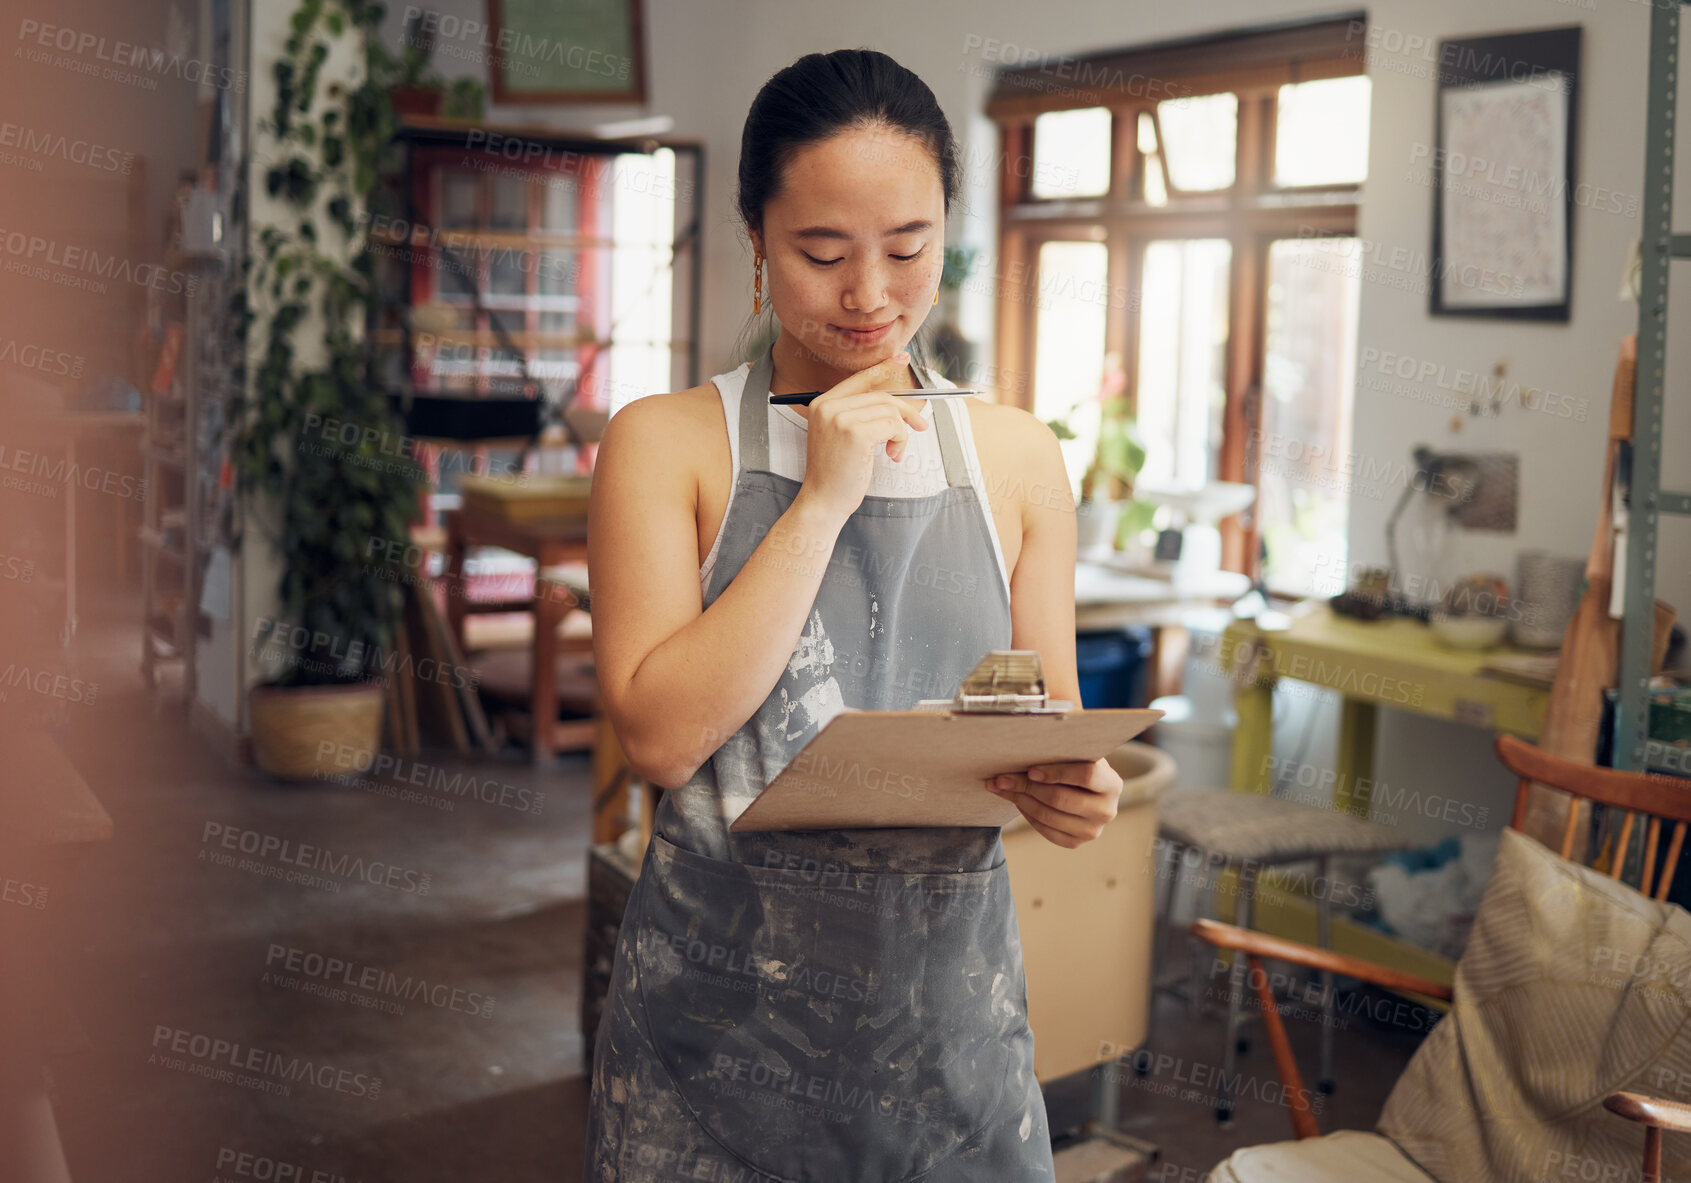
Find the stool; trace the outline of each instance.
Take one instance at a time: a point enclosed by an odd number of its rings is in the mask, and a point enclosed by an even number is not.
[[[1332,856],[1380,854],[1403,848],[1409,844],[1385,826],[1353,815],[1272,796],[1225,790],[1173,790],[1160,800],[1159,836],[1165,841],[1177,868],[1183,848],[1203,851],[1211,860],[1238,871],[1234,924],[1249,929],[1254,917],[1254,890],[1260,868],[1315,859],[1319,877],[1326,879]],[[1232,1101],[1228,1091],[1235,1071],[1246,974],[1244,956],[1234,955],[1230,974],[1227,1030],[1217,1118],[1224,1121],[1231,1119]],[[1332,1092],[1333,973],[1321,971],[1323,994],[1319,1088]],[[1331,949],[1331,892],[1323,891],[1316,894],[1319,946]],[[1164,904],[1163,927],[1167,927],[1178,880],[1171,876]],[[1159,940],[1153,943],[1153,985],[1156,981]],[[1197,1006],[1197,991],[1189,986],[1192,1006]]]
[[[556,632],[567,613],[576,609],[590,614],[586,563],[570,562],[539,568],[535,574],[533,598],[534,631],[532,644],[531,693],[532,756],[536,763],[548,763],[561,745],[567,744],[573,750],[592,745],[596,724],[590,721],[584,726],[572,723],[560,727],[557,717],[559,709],[556,660],[560,652],[591,652],[591,638],[575,638],[561,643]]]

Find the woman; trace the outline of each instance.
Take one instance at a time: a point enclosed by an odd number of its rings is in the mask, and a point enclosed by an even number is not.
[[[619,934],[610,990],[594,1049],[586,1180],[1018,1181],[1054,1178],[1045,1110],[1033,1069],[1021,952],[998,828],[951,828],[729,833],[733,820],[839,709],[907,709],[922,697],[947,697],[990,648],[1039,649],[1052,697],[1077,701],[1072,589],[1075,531],[1069,482],[1054,435],[1025,411],[959,398],[917,401],[885,390],[948,385],[903,352],[935,301],[957,172],[955,140],[929,88],[883,53],[851,50],[809,55],[773,76],[754,100],[743,133],[738,202],[756,257],[754,309],[764,284],[782,328],[770,351],[694,390],[639,399],[611,419],[596,462],[590,526],[596,663],[608,714],[633,768],[662,787],[653,837]],[[1115,814],[1122,779],[1102,760],[1025,770],[1002,789],[1043,836],[1068,848],[1096,837]],[[824,391],[807,408],[769,404],[770,393]],[[899,791],[897,775],[865,780]]]

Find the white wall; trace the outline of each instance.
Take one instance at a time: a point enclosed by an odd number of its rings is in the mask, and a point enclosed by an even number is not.
[[[214,623],[213,633],[196,651],[200,702],[223,723],[243,734],[246,730],[246,689],[279,671],[259,665],[250,655],[259,619],[276,616],[282,559],[270,539],[277,534],[276,525],[261,523],[254,516],[266,507],[248,507],[242,548],[234,562],[231,621]],[[248,251],[256,258],[258,228],[271,223],[291,230],[300,219],[291,206],[266,194],[265,174],[277,155],[273,138],[256,132],[256,122],[267,118],[276,100],[272,64],[282,56],[293,5],[254,2],[249,6],[248,49],[250,88],[247,107],[249,122],[243,137],[253,148],[247,157]],[[322,78],[357,83],[364,65],[359,43],[349,35],[331,43],[331,52],[322,69]],[[302,366],[323,361],[322,322],[313,299],[313,310],[294,333],[295,351]],[[340,233],[324,210],[329,195],[325,192],[313,217],[326,251]],[[255,374],[264,334],[256,329],[249,341],[249,383]],[[263,296],[254,293],[255,306],[263,307]]]
[[[1211,0],[1203,5],[1087,0],[1035,6],[1007,0],[865,0],[855,5],[796,5],[775,0],[647,0],[651,102],[647,107],[607,106],[492,108],[490,118],[582,128],[604,121],[659,113],[675,117],[675,135],[704,141],[707,157],[702,357],[706,377],[738,363],[730,352],[750,313],[750,254],[732,209],[740,133],[749,103],[767,77],[806,52],[864,46],[889,53],[929,83],[949,116],[971,166],[964,211],[954,210],[949,240],[995,247],[993,170],[999,149],[993,125],[981,115],[995,64],[978,46],[991,39],[1059,56],[1347,11],[1347,7],[1290,0]],[[1619,339],[1636,325],[1636,310],[1616,297],[1622,268],[1639,216],[1578,207],[1575,214],[1573,320],[1567,325],[1429,317],[1425,295],[1376,281],[1362,284],[1359,344],[1487,373],[1502,360],[1510,379],[1589,403],[1584,422],[1515,407],[1453,431],[1450,412],[1409,397],[1358,395],[1354,448],[1377,464],[1407,462],[1410,445],[1516,450],[1523,456],[1519,529],[1512,538],[1482,537],[1461,558],[1467,565],[1512,571],[1515,550],[1539,546],[1566,555],[1585,555],[1595,526],[1610,381]],[[1580,23],[1585,29],[1577,178],[1634,197],[1641,183],[1648,7],[1636,0],[1391,0],[1366,6],[1382,47],[1416,35],[1431,45],[1439,39]],[[1365,189],[1360,232],[1384,258],[1397,249],[1429,254],[1433,191],[1404,178],[1414,146],[1432,142],[1435,94],[1434,63],[1401,51],[1372,53],[1371,178]],[[1417,789],[1468,793],[1503,814],[1509,792],[1482,731],[1387,713],[1379,738],[1380,770]],[[1664,535],[1659,593],[1691,611],[1691,531],[1675,523]],[[1353,501],[1350,540],[1352,561],[1382,562],[1389,499]],[[1669,471],[1677,488],[1691,487],[1691,410],[1669,415]],[[971,295],[964,304],[965,327],[984,339],[992,331],[988,299]],[[436,65],[446,74],[486,73],[478,61],[437,53]],[[479,21],[481,0],[443,0],[433,10]],[[1672,374],[1680,407],[1686,406],[1691,364],[1684,351]],[[1691,282],[1676,283],[1680,325],[1691,324]],[[1680,229],[1691,223],[1691,184],[1682,168]],[[397,43],[406,8],[394,5],[387,32]]]

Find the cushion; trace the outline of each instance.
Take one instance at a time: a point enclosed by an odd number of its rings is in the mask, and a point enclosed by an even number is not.
[[[1353,815],[1264,794],[1223,790],[1173,790],[1163,795],[1159,804],[1159,829],[1170,840],[1215,853],[1231,861],[1288,862],[1324,855],[1375,853],[1405,847],[1408,843],[1395,830]]]
[[[1348,1130],[1308,1139],[1249,1147],[1237,1151],[1213,1169],[1205,1183],[1430,1183],[1429,1178],[1388,1139],[1375,1133]]]
[[[1642,1162],[1642,1128],[1603,1109],[1601,1100],[1616,1089],[1683,1099],[1691,1082],[1691,915],[1671,904],[1655,902],[1597,872],[1566,861],[1516,830],[1507,828],[1466,949],[1455,971],[1453,1008],[1424,1041],[1387,1100],[1377,1127],[1441,1183],[1513,1183],[1518,1180],[1636,1178]],[[1691,1137],[1670,1135],[1664,1139],[1664,1178],[1691,1179]]]

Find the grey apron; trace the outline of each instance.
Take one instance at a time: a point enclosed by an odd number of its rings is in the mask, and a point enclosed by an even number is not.
[[[971,484],[951,403],[929,402],[948,487],[922,498],[867,496],[841,530],[809,619],[786,670],[758,711],[681,788],[661,796],[652,839],[620,929],[609,993],[594,1045],[585,1179],[592,1183],[709,1180],[713,1183],[960,1183],[1050,1180],[1055,1177],[1044,1102],[1034,1075],[1021,948],[998,828],[897,828],[731,834],[728,825],[839,709],[907,709],[922,697],[949,697],[980,656],[1011,643],[1009,600],[994,552],[988,512]],[[801,482],[768,470],[771,356],[766,352],[748,372],[738,414],[739,465],[704,603],[713,603],[799,492]],[[863,792],[922,791],[895,769],[865,769]]]

